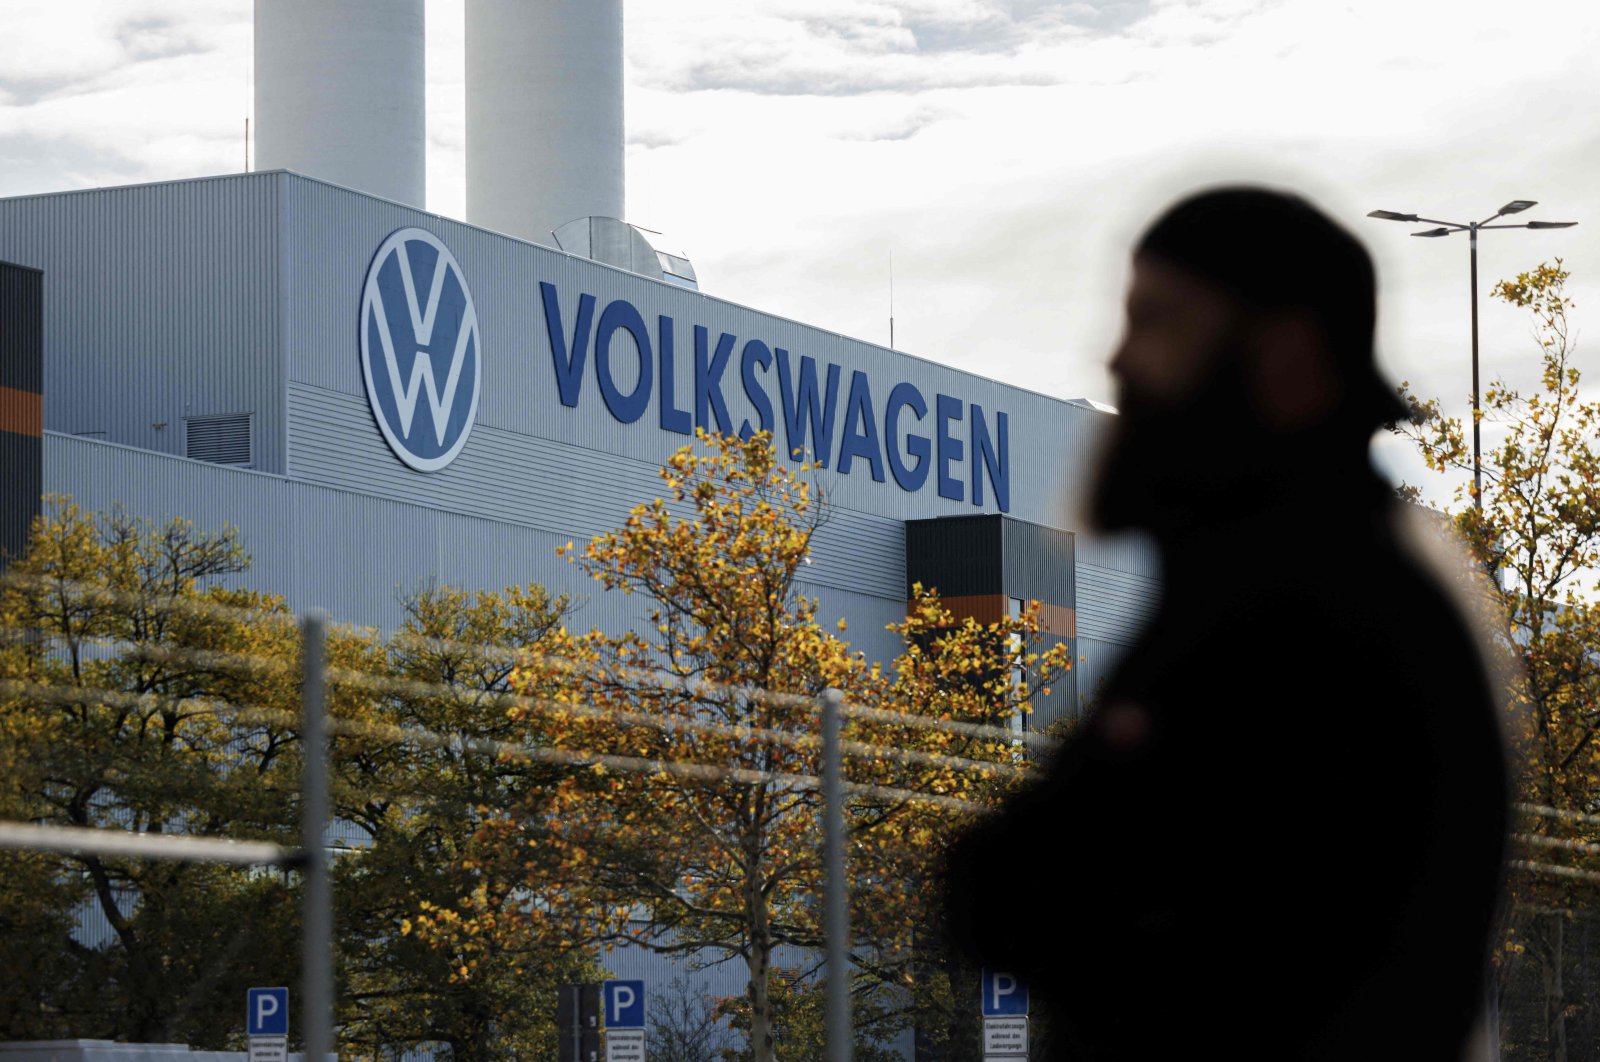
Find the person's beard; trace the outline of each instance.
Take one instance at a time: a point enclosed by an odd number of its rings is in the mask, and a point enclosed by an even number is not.
[[[1241,501],[1240,495],[1275,462],[1250,402],[1239,359],[1228,351],[1193,392],[1172,404],[1156,401],[1124,385],[1119,395],[1119,410],[1093,480],[1090,502],[1090,517],[1102,531],[1144,530],[1160,539],[1187,531],[1195,522]]]

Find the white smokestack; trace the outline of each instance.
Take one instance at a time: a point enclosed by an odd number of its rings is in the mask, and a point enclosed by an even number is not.
[[[425,91],[424,0],[256,0],[254,7],[255,101],[255,168],[291,170],[404,203],[422,207],[425,199]]]
[[[552,246],[552,230],[586,216],[624,217],[624,170],[622,0],[466,0],[466,145],[467,219],[474,224]]]

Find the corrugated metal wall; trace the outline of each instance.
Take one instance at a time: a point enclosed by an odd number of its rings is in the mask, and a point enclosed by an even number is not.
[[[691,408],[693,326],[751,339],[870,373],[879,402],[893,383],[907,379],[929,397],[942,391],[1009,415],[1013,517],[1053,527],[1082,527],[1077,501],[1105,415],[804,325],[304,178],[284,178],[290,390],[289,465],[292,475],[539,526],[579,539],[615,525],[630,505],[659,493],[656,469],[685,438],[658,428],[656,404],[634,425],[620,424],[607,411],[590,379],[576,409],[557,400],[539,282],[556,285],[569,329],[581,294],[596,295],[597,309],[616,297],[630,300],[651,324],[662,313],[675,319],[677,406]],[[404,467],[387,449],[368,409],[352,327],[371,253],[391,231],[406,224],[426,228],[448,243],[467,276],[476,302],[484,346],[482,399],[473,436],[455,465],[439,473],[421,474]],[[939,515],[965,515],[986,510],[940,498],[931,482],[915,495],[873,480],[859,467],[847,476],[829,470],[818,474],[833,503],[834,517],[818,535],[812,581],[820,585],[895,596],[903,565],[903,520]],[[1109,570],[1153,574],[1152,553],[1140,543],[1081,536],[1082,549]],[[1078,605],[1092,631],[1103,607],[1118,630],[1099,630],[1097,637],[1121,641],[1134,628],[1117,614],[1143,605],[1093,598]],[[724,390],[734,422],[756,417],[734,375]]]
[[[296,427],[291,439],[290,467],[314,470],[315,481],[384,495],[450,511],[519,523],[579,542],[621,525],[631,507],[662,494],[658,465],[479,424],[469,445],[450,467],[433,474],[419,474],[400,466],[378,435],[364,400],[294,384],[290,392]],[[840,508],[816,534],[811,578],[815,583],[900,597],[903,580],[904,535],[902,522]]]
[[[405,493],[419,477],[390,455],[368,412],[356,343],[356,324],[365,274],[374,252],[387,235],[406,224],[424,228],[441,238],[459,261],[475,299],[483,343],[483,393],[475,431],[463,455],[484,448],[492,462],[501,436],[477,433],[487,427],[570,445],[577,470],[578,451],[593,451],[604,463],[627,457],[654,469],[687,438],[659,428],[655,400],[638,423],[620,424],[605,408],[589,368],[578,406],[567,408],[557,398],[539,282],[555,284],[569,331],[582,293],[596,296],[596,314],[613,299],[628,299],[648,323],[653,344],[658,315],[669,315],[675,323],[677,405],[692,408],[693,326],[750,340],[841,365],[840,420],[852,369],[867,372],[880,409],[894,383],[908,381],[918,385],[931,407],[936,392],[981,405],[991,420],[1002,410],[1009,415],[1012,515],[1051,526],[1072,526],[1069,510],[1096,427],[1103,415],[985,378],[466,225],[301,177],[284,175],[287,322],[293,410],[290,424],[291,474],[315,480],[345,474],[357,448],[373,452],[368,488],[384,494]],[[938,497],[932,479],[915,495],[902,490],[889,478],[876,484],[860,463],[849,475],[827,477],[837,506],[894,520],[995,510],[992,500],[983,508]],[[318,421],[327,406],[311,400],[312,388],[354,399],[367,423],[359,432],[330,439]],[[756,414],[743,396],[736,356],[723,387],[734,425]],[[493,493],[498,484],[478,477],[468,488]],[[634,364],[631,354],[616,359],[620,369]],[[964,444],[969,426],[963,420],[956,427]],[[919,429],[931,434],[932,410]]]
[[[1078,624],[1078,664],[1077,693],[1081,703],[1090,704],[1125,652],[1152,617],[1161,600],[1161,587],[1157,572],[1158,566],[1148,543],[1130,540],[1117,544],[1118,548],[1146,556],[1148,566],[1142,571],[1131,571],[1102,564],[1087,563],[1082,559],[1081,540],[1077,566]]]
[[[927,589],[936,589],[944,598],[1003,594],[1005,584],[1005,558],[1002,542],[1002,527],[999,517],[985,515],[914,521],[907,528],[907,574],[903,592],[909,601],[915,582]],[[1070,607],[1070,598],[1059,603]]]
[[[1102,565],[1084,563],[1080,557],[1077,567],[1077,598],[1079,605],[1078,631],[1085,637],[1116,643],[1130,643],[1148,621],[1160,599],[1160,585],[1155,575],[1121,570]]]
[[[639,598],[605,594],[575,566],[557,557],[556,549],[576,536],[499,519],[453,513],[344,488],[321,486],[58,433],[45,433],[44,477],[48,492],[70,495],[87,510],[109,510],[115,507],[160,520],[183,515],[205,531],[235,525],[254,560],[251,571],[236,581],[281,592],[293,608],[324,608],[335,620],[392,629],[402,618],[401,598],[430,580],[476,589],[534,582],[574,596],[573,626],[623,630],[643,619],[645,604]],[[827,625],[848,617],[858,649],[894,652],[883,626],[903,616],[898,553],[890,567],[895,588],[887,597],[808,578],[800,591],[819,598],[819,612]],[[819,561],[807,570],[826,574],[829,566]],[[818,550],[849,548],[825,542]]]
[[[709,949],[688,963],[682,955],[656,953],[632,944],[623,944],[603,953],[600,959],[609,976],[621,980],[644,980],[646,989],[647,1022],[653,1013],[654,998],[687,994],[692,1001],[704,998],[710,1001],[743,995],[747,992],[748,971],[744,961],[737,956],[725,959]],[[821,955],[786,945],[775,949],[772,958],[773,967],[789,974],[804,974],[814,979],[822,977]],[[912,1031],[908,1030],[887,1045],[905,1059],[911,1059],[914,1047]],[[730,1045],[739,1041],[731,1033],[726,1042]]]
[[[653,327],[659,314],[675,320],[677,406],[692,408],[693,327],[755,340],[841,366],[843,390],[856,368],[868,373],[878,410],[894,383],[909,381],[929,400],[943,392],[1009,419],[1012,517],[1050,527],[1082,529],[1077,503],[1104,414],[289,173],[278,172],[0,201],[0,253],[47,269],[49,427],[58,433],[103,432],[105,439],[166,453],[182,453],[182,415],[251,411],[259,466],[301,481],[229,476],[191,462],[159,467],[105,450],[48,443],[46,490],[68,490],[154,513],[183,512],[205,523],[226,517],[245,528],[259,559],[254,580],[341,617],[388,626],[397,618],[395,598],[425,577],[488,587],[531,578],[593,595],[593,586],[550,558],[556,545],[617,526],[629,507],[659,494],[657,467],[686,437],[659,428],[656,401],[636,424],[620,424],[603,405],[590,366],[576,409],[559,403],[538,284],[555,284],[569,330],[581,294],[631,301]],[[431,475],[410,470],[391,454],[368,409],[356,340],[361,291],[372,254],[389,233],[411,224],[443,238],[462,266],[477,305],[483,345],[483,393],[473,434],[455,465]],[[985,507],[939,498],[933,480],[915,494],[872,479],[862,463],[850,474],[816,473],[833,513],[818,535],[807,581],[860,630],[851,609],[864,608],[875,626],[904,600],[904,520],[994,511],[993,490]],[[1098,642],[1125,643],[1148,610],[1154,566],[1147,548],[1078,534],[1079,630]],[[754,417],[734,365],[723,388],[734,422]],[[587,611],[623,622],[622,606],[591,599]],[[916,429],[932,435],[933,411]]]
[[[93,509],[124,508],[156,519],[182,514],[204,529],[236,525],[256,562],[242,582],[282,592],[293,608],[324,607],[335,619],[392,628],[400,621],[402,596],[430,579],[476,589],[537,581],[579,600],[573,624],[619,630],[638,623],[645,604],[636,598],[604,594],[554,550],[620,524],[629,507],[659,494],[655,470],[686,438],[659,428],[656,400],[636,424],[622,425],[604,408],[590,368],[576,409],[558,402],[538,284],[556,285],[569,330],[581,294],[631,301],[652,326],[663,313],[675,319],[678,408],[692,408],[693,326],[763,342],[842,367],[841,416],[852,370],[867,372],[879,411],[896,382],[913,382],[931,405],[940,392],[1010,419],[1011,510],[1015,519],[1076,531],[1077,690],[1088,695],[1147,616],[1156,598],[1155,564],[1147,545],[1086,535],[1078,501],[1106,415],[966,373],[290,174],[269,173],[0,201],[0,255],[46,270],[48,428],[43,445],[44,485]],[[392,455],[369,412],[359,363],[358,317],[365,272],[384,237],[408,224],[426,228],[447,243],[469,280],[481,326],[483,387],[476,428],[457,463],[437,474],[412,472]],[[817,535],[802,591],[818,596],[821,621],[849,620],[848,638],[871,659],[887,659],[898,646],[883,627],[904,617],[905,520],[996,511],[939,497],[933,480],[913,494],[858,468],[852,474],[820,473],[833,516]],[[253,412],[257,473],[183,459],[184,415]],[[734,422],[754,417],[734,368],[723,388]],[[614,971],[659,980],[665,973],[639,956],[615,953]],[[915,430],[932,435],[933,409]]]
[[[42,274],[34,269],[0,261],[0,567],[25,550],[33,521],[39,512],[42,484]]]
[[[278,193],[274,180],[237,176],[0,200],[0,257],[41,268],[45,273],[46,428],[172,453],[184,452],[184,416],[252,412],[255,467],[283,472],[283,378],[279,348]]]

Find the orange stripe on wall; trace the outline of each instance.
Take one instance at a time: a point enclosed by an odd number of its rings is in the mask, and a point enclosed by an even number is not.
[[[1009,601],[1005,595],[970,595],[941,598],[941,602],[956,619],[972,618],[978,622],[987,624],[997,622],[1005,617],[1008,611]]]
[[[1009,598],[1004,595],[969,595],[941,598],[943,604],[956,619],[971,618],[980,623],[988,624],[998,622],[1009,614]],[[1057,637],[1072,638],[1076,636],[1076,609],[1045,603],[1040,609],[1040,631]]]
[[[1045,603],[1041,605],[1040,627],[1043,632],[1060,637],[1069,638],[1076,638],[1076,609]]]
[[[0,431],[38,438],[42,436],[43,410],[43,396],[37,393],[0,386]]]

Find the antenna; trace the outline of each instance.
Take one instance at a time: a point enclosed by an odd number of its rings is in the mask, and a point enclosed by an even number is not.
[[[893,256],[892,246],[889,253],[889,346],[891,350],[895,349],[894,319],[894,308],[893,297],[894,289]]]
[[[254,34],[252,31],[251,49],[246,59],[246,92],[244,126],[244,173],[250,173],[250,118],[253,108],[253,88]]]

